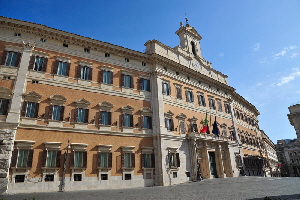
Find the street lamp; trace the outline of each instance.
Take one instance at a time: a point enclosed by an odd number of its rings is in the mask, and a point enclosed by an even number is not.
[[[64,159],[63,174],[61,186],[61,190],[60,190],[61,192],[65,191],[65,181],[66,169],[67,159],[68,151],[71,147],[70,145],[70,141],[68,138],[68,144],[67,149],[64,154]]]

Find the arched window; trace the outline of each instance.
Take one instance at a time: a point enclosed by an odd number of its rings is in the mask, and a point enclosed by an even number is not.
[[[196,52],[195,43],[192,41],[191,40],[192,51],[195,56],[196,56]]]

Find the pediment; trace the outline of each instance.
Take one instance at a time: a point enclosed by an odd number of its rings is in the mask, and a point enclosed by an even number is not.
[[[8,88],[4,87],[0,87],[0,98],[10,99],[12,94],[12,91]]]
[[[77,107],[83,108],[87,108],[90,104],[90,102],[83,98],[75,101]]]
[[[28,92],[23,94],[25,102],[26,101],[38,102],[42,96],[43,95],[41,95],[34,91],[30,91],[32,92]]]

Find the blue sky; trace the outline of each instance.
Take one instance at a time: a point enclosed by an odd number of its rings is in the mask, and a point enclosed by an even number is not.
[[[218,1],[214,0],[207,1],[203,0],[130,0],[91,0],[87,1],[73,0],[28,0],[24,1],[14,0],[0,0],[0,15],[45,25],[51,27],[121,46],[138,51],[143,51],[145,41],[156,39],[169,46],[174,47],[180,43],[175,31],[179,28],[179,22],[184,22],[185,13],[189,19],[190,25],[194,27],[202,37],[201,43],[202,53],[205,59],[213,63],[213,68],[229,76],[228,80],[230,85],[241,95],[254,105],[261,113],[259,117],[260,127],[275,143],[279,139],[287,138],[291,139],[296,137],[295,130],[290,124],[287,117],[289,106],[300,102],[300,1],[294,0],[285,1],[273,0],[253,0],[249,1],[243,0]]]

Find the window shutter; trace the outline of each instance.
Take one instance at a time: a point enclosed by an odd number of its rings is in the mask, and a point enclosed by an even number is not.
[[[193,124],[194,128],[194,132],[198,132],[198,129],[197,124]]]
[[[162,93],[165,94],[166,92],[164,86],[164,82],[162,82]]]
[[[97,152],[97,168],[100,168],[101,164],[101,157],[100,159],[101,152]]]
[[[155,168],[155,155],[153,152],[151,155],[151,168]]]
[[[182,99],[182,91],[181,87],[178,88],[179,92],[178,90],[179,94],[179,99]]]
[[[3,51],[2,59],[0,65],[5,65],[6,60],[7,56],[8,51],[7,53],[7,51]]]
[[[65,106],[60,106],[60,121],[63,121],[64,117],[64,110]]]
[[[121,74],[121,75],[120,79],[121,77],[120,83],[120,87],[124,87],[124,74]]]
[[[67,63],[66,66],[66,76],[69,76],[70,68],[71,63]]]
[[[152,129],[152,117],[149,117],[149,121],[148,119],[149,123],[149,129]]]
[[[19,67],[22,54],[21,53],[17,53],[16,64],[15,62],[15,67]]]
[[[197,95],[198,99],[198,105],[202,105],[200,95]]]
[[[41,165],[42,167],[46,167],[47,154],[47,150],[43,150],[42,156],[42,160]]]
[[[18,151],[18,149],[14,149],[12,153],[11,162],[11,167],[16,167],[17,165]]]
[[[27,101],[24,101],[23,104],[21,114],[22,117],[25,117],[27,105]]]
[[[110,84],[113,84],[113,71],[110,71]]]
[[[168,86],[169,90],[169,95],[171,95],[171,86],[172,85],[168,84],[169,88]]]
[[[4,99],[3,102],[4,113],[2,114],[7,115],[9,107],[10,101],[10,99]]]
[[[75,152],[73,151],[71,151],[70,165],[70,168],[74,168],[74,156]]]
[[[33,150],[32,149],[30,150],[29,151],[27,163],[27,167],[31,168],[32,167],[33,155]]]
[[[85,150],[83,153],[83,166],[81,167],[86,168],[87,168],[87,153]]]
[[[85,109],[85,114],[84,123],[88,123],[89,111],[89,109]]]
[[[46,72],[47,65],[48,61],[48,58],[43,58],[43,64],[42,71],[45,72]]]
[[[167,120],[169,119],[165,118],[165,128],[168,128],[168,125]]]
[[[77,68],[76,73],[76,77],[74,78],[80,78],[81,76],[81,70],[82,66],[79,65]]]
[[[172,165],[171,158],[171,153],[168,153],[168,159],[169,163],[169,167],[170,169]]]
[[[180,121],[180,133],[185,133],[184,121]]]
[[[100,70],[99,73],[99,83],[103,83],[103,78],[104,70]]]
[[[35,109],[34,118],[37,118],[38,116],[39,107],[39,103],[35,103]]]
[[[188,93],[187,89],[185,92],[186,96],[186,102],[189,102]]]
[[[134,125],[133,120],[133,115],[130,115],[130,127],[133,127],[133,123]]]
[[[143,82],[143,78],[139,78],[138,81],[138,87],[136,87],[140,90],[142,90],[143,86],[142,88],[143,84],[142,86]]]
[[[170,121],[171,127],[171,131],[174,131],[174,122],[172,118]]]
[[[191,94],[191,102],[194,102],[194,95],[192,91]]]
[[[141,159],[142,167],[145,167],[145,154],[141,154]]]
[[[107,153],[108,155],[108,166],[107,164],[108,168],[112,168],[112,153],[111,152]]]
[[[92,80],[92,74],[93,68],[89,68],[89,73],[88,80]]]
[[[203,103],[204,105],[202,106],[206,107],[206,104],[204,96],[203,97]]]
[[[78,112],[79,108],[76,108],[74,112],[74,122],[78,122]]]
[[[55,106],[51,105],[49,107],[48,119],[50,119],[51,121],[53,113],[53,107]]]
[[[57,74],[58,70],[59,61],[57,60],[55,60],[53,64],[52,74]]]
[[[135,168],[135,153],[131,153],[131,167],[134,168]]]
[[[56,154],[56,168],[60,168],[61,152],[62,151],[57,151]]]
[[[124,167],[124,158],[125,154],[123,152],[121,155],[121,165],[123,169]]]
[[[141,128],[144,128],[144,117],[146,116],[141,116],[140,119],[141,124]]]
[[[31,70],[32,70],[35,62],[35,56],[33,55],[29,57],[31,58],[30,59],[28,69]]]
[[[180,167],[180,162],[179,153],[176,153],[176,161],[177,167]]]
[[[150,80],[147,80],[147,91],[151,91]]]
[[[102,112],[104,111],[100,111],[99,114],[99,124],[102,125],[103,124],[102,121]]]
[[[124,114],[121,114],[120,117],[120,123],[121,127],[124,127]]]
[[[112,124],[111,115],[113,113],[109,112],[108,113],[108,125],[111,125]]]
[[[130,76],[130,86],[131,84],[130,88],[134,88],[134,81],[133,76]]]

